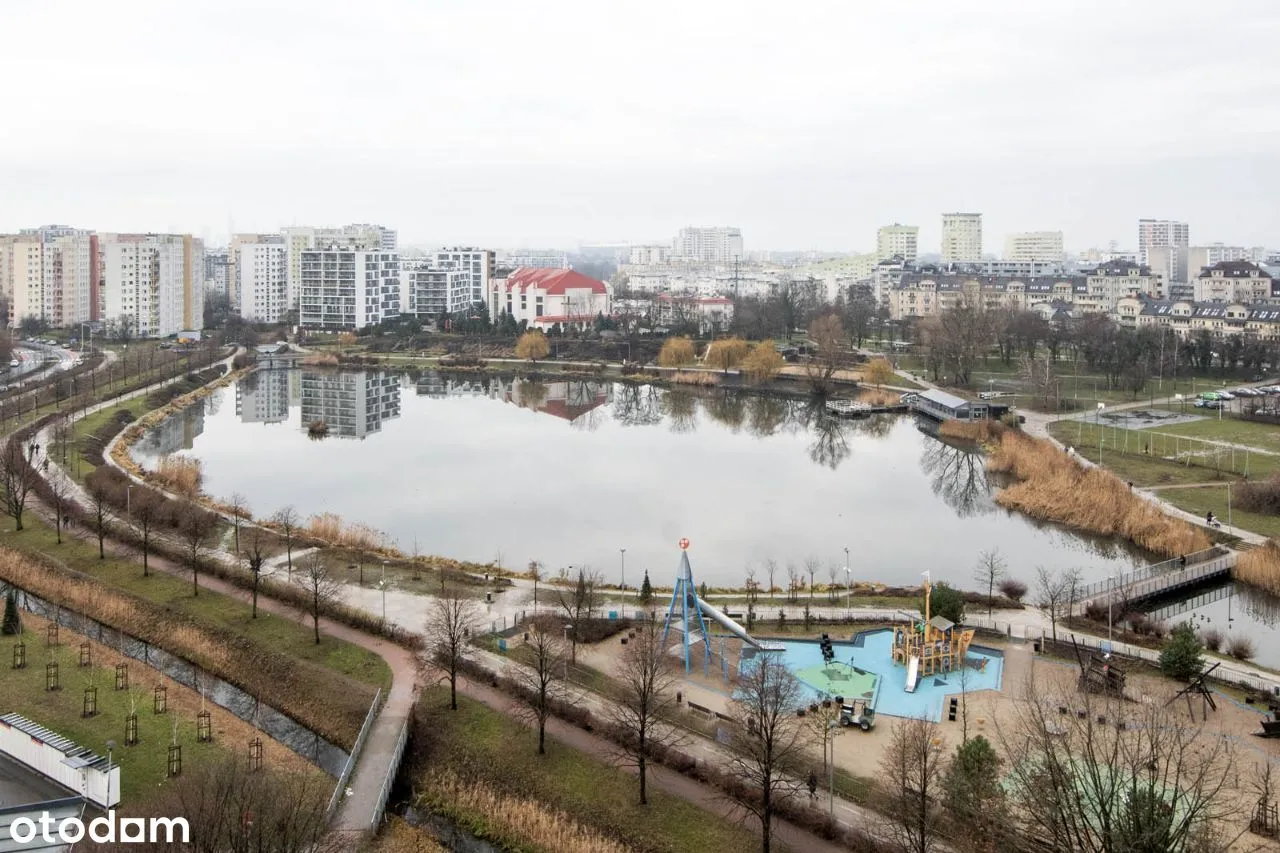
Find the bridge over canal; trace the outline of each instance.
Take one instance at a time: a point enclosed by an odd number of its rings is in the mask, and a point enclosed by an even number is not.
[[[1209,549],[1147,566],[1087,585],[1080,590],[1075,600],[1074,613],[1083,613],[1090,604],[1097,602],[1105,603],[1109,599],[1116,602],[1136,603],[1160,597],[1182,590],[1229,578],[1238,556],[1237,552],[1223,546],[1215,546]]]

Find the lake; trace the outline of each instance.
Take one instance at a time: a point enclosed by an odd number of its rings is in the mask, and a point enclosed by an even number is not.
[[[982,457],[971,447],[939,441],[908,415],[836,420],[809,402],[719,389],[669,390],[611,382],[530,382],[508,377],[301,370],[257,372],[160,425],[135,447],[135,457],[150,468],[163,453],[182,453],[202,460],[206,492],[222,498],[241,492],[259,517],[291,504],[303,515],[326,512],[375,527],[401,548],[518,568],[537,558],[554,574],[561,568],[589,566],[616,583],[624,566],[629,585],[638,584],[646,568],[655,584],[670,585],[678,564],[678,540],[687,536],[696,579],[713,585],[742,585],[747,567],[777,561],[779,586],[786,585],[786,566],[817,558],[821,583],[848,558],[855,579],[914,586],[928,570],[934,579],[974,588],[973,567],[982,550],[998,548],[1008,561],[1010,574],[1034,587],[1036,567],[1078,568],[1088,581],[1147,562],[1135,549],[1032,521],[995,505]],[[307,427],[322,421],[328,433],[322,441],[309,437]]]

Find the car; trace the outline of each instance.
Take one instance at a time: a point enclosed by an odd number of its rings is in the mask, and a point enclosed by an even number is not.
[[[1198,396],[1198,400],[1218,400],[1219,398],[1218,392],[1209,391],[1207,392],[1201,392]]]
[[[10,361],[9,365],[10,369],[19,367],[21,363],[18,359],[14,359]]]
[[[1241,387],[1232,392],[1238,396],[1253,397],[1262,396],[1263,392],[1249,387]]]
[[[1221,401],[1214,399],[1202,399],[1204,398],[1195,400],[1194,406],[1197,408],[1220,409],[1224,406]]]
[[[1235,395],[1229,392],[1224,390],[1224,391],[1217,392],[1217,399],[1221,401],[1229,401],[1234,399],[1237,397]]]

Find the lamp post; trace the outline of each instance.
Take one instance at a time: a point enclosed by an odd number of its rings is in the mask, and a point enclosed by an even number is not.
[[[621,580],[620,587],[625,597],[626,586],[625,581],[625,556],[626,548],[624,547],[619,549],[621,557]]]
[[[846,607],[847,615],[851,615],[850,607],[851,597],[851,568],[847,565],[843,568],[846,575]]]
[[[111,807],[111,774],[113,759],[113,754],[116,744],[114,740],[107,740],[106,745],[108,752],[107,781],[107,787],[105,805],[109,811]]]
[[[385,575],[388,560],[384,559],[381,562],[381,576],[379,586],[381,591],[382,605],[382,621],[385,628],[386,623],[386,579]]]
[[[569,678],[569,656],[565,654],[564,661],[564,680],[567,682]],[[567,622],[563,627],[565,644],[568,645],[568,633],[573,627],[573,625]]]
[[[1112,628],[1113,622],[1112,618],[1113,602],[1113,589],[1114,575],[1108,575],[1108,654],[1110,654],[1112,646]]]
[[[1095,426],[1098,431],[1099,444],[1098,461],[1099,468],[1102,464],[1103,433],[1100,424],[1100,416],[1105,407],[1104,403],[1098,401],[1095,419]]]

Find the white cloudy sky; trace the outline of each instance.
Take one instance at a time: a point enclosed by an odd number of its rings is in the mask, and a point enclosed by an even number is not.
[[[876,225],[896,220],[921,225],[922,251],[936,246],[942,210],[983,211],[987,251],[1000,251],[1009,230],[1063,229],[1069,248],[1133,242],[1139,215],[1188,220],[1194,243],[1213,241],[1280,247],[1280,3],[1275,0],[852,0],[781,3],[750,0],[342,0],[1,0],[0,231],[54,221],[106,230],[183,230],[219,240],[228,230],[272,230],[282,225],[377,221],[399,228],[404,243],[471,241],[500,246],[574,245],[579,241],[667,239],[682,224],[739,224],[750,248],[870,249]]]

